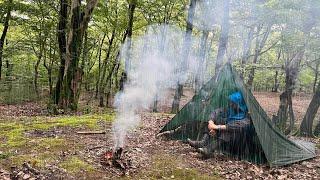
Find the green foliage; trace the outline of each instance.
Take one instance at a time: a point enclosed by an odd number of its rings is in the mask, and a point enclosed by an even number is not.
[[[240,66],[240,61],[243,55],[244,45],[248,37],[249,30],[253,28],[253,36],[250,46],[249,56],[245,67],[241,67],[246,79],[252,66],[252,62],[256,46],[256,41],[264,35],[267,25],[271,25],[271,31],[257,63],[261,67],[268,66],[285,67],[288,60],[308,42],[305,51],[305,57],[301,64],[308,64],[308,67],[303,68],[299,77],[299,84],[303,90],[309,90],[311,79],[317,71],[311,70],[316,64],[312,61],[319,58],[319,35],[320,3],[316,0],[276,0],[262,1],[246,0],[244,1],[231,1],[231,26],[230,30],[227,57]],[[0,103],[10,104],[36,100],[39,97],[49,97],[50,86],[54,87],[57,80],[60,62],[60,56],[56,33],[59,16],[59,1],[50,0],[46,1],[38,0],[14,0],[12,5],[14,11],[3,52],[3,76],[8,75],[7,80],[0,80]],[[106,68],[108,74],[113,70],[112,68],[118,57],[128,25],[128,1],[113,0],[105,1],[100,0],[95,10],[87,31],[88,41],[81,56],[80,65],[83,71],[82,84],[84,90],[92,92],[98,87],[98,83],[101,77],[102,70]],[[133,38],[144,34],[148,25],[168,24],[177,26],[184,30],[186,25],[187,12],[189,1],[185,0],[160,0],[156,1],[138,0],[134,16],[133,31]],[[206,67],[206,79],[210,78],[214,72],[215,60],[217,55],[221,22],[218,21],[209,36]],[[272,68],[265,69],[257,67],[254,82],[255,89],[267,90],[271,88],[273,79],[276,69]],[[122,61],[111,77],[112,83],[111,87],[107,87],[103,90],[114,94],[118,91],[119,75],[123,69]],[[0,19],[3,21],[8,4],[8,0],[1,0],[0,5]],[[279,69],[279,76],[280,86],[284,88],[284,68]],[[202,34],[202,29],[195,25],[193,34],[199,38]],[[34,78],[38,77],[38,85],[41,93],[36,95]],[[307,37],[304,32],[307,26],[313,27]],[[37,76],[35,70],[37,62],[40,62]],[[198,46],[194,46],[192,51],[196,52],[200,51]],[[260,24],[263,30],[258,34],[257,29]],[[12,71],[6,67],[7,62],[12,67]],[[111,36],[114,35],[113,43],[110,47]],[[0,22],[0,33],[3,29],[3,24]],[[221,14],[218,6],[214,10]],[[49,85],[49,71],[52,78]],[[109,58],[106,57],[110,48]],[[278,52],[282,53],[278,59]],[[92,111],[88,107],[87,112]],[[8,87],[11,82],[12,88]],[[66,29],[67,34],[70,29]],[[102,67],[105,62],[106,67]],[[190,75],[191,80],[194,75]],[[218,3],[216,0],[213,4]]]

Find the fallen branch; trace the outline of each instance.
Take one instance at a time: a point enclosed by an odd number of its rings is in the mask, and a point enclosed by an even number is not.
[[[162,136],[173,134],[177,131],[181,129],[181,126],[173,130],[163,132],[156,135],[156,138],[158,138]]]
[[[98,134],[106,134],[106,131],[78,131],[77,134],[85,135]]]

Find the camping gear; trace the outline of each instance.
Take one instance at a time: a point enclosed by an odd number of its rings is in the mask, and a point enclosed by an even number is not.
[[[228,96],[234,92],[240,91],[245,101],[245,102],[254,127],[251,135],[247,135],[237,140],[238,144],[228,144],[221,148],[221,151],[235,157],[257,163],[266,163],[271,167],[285,165],[312,158],[316,156],[315,151],[315,144],[300,140],[292,140],[283,135],[279,129],[273,123],[259,104],[251,92],[248,90],[240,77],[230,64],[226,64],[220,71],[217,78],[213,78],[207,82],[197,94],[167,123],[159,133],[163,133],[168,131],[173,132],[166,135],[173,139],[181,140],[186,142],[187,138],[194,139],[201,139],[203,135],[203,124],[210,120],[210,115],[216,108],[224,108],[228,106]]]

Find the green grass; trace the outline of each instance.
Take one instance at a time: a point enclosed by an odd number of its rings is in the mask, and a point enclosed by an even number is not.
[[[86,172],[92,172],[94,171],[94,167],[86,162],[75,156],[69,158],[61,163],[59,166],[67,170],[67,172],[74,174],[85,171]]]
[[[25,162],[29,162],[34,166],[38,168],[45,168],[46,164],[54,163],[61,160],[59,153],[69,151],[77,151],[84,147],[81,143],[59,137],[60,138],[50,137],[37,137],[27,136],[27,132],[31,132],[35,130],[41,130],[46,131],[52,128],[67,127],[71,128],[99,129],[104,128],[99,125],[100,121],[108,123],[113,121],[114,117],[114,112],[107,112],[103,114],[92,114],[77,116],[65,116],[47,117],[43,116],[33,117],[21,117],[13,119],[1,119],[0,122],[0,165],[5,168],[10,169],[11,166],[21,166]],[[76,167],[87,171],[91,171],[93,167],[78,158],[69,155],[70,159],[63,162],[61,166],[72,172],[77,172]]]
[[[114,118],[114,113],[108,114],[94,114],[78,116],[65,116],[51,117],[53,118],[47,117],[31,117],[29,118],[23,117],[13,122],[0,122],[0,133],[1,131],[0,139],[1,141],[0,148],[15,148],[25,146],[29,139],[23,135],[25,132],[35,130],[48,130],[54,127],[73,127],[71,128],[83,127],[91,129],[97,129],[101,128],[98,124],[99,121],[112,122]]]
[[[186,167],[185,162],[184,164],[183,160],[177,159],[167,155],[160,155],[153,156],[152,160],[153,164],[148,168],[137,175],[136,179],[176,179],[193,180],[197,179],[202,180],[213,180],[220,179],[222,178],[216,174],[218,173],[207,174],[199,171],[199,170],[192,168]]]

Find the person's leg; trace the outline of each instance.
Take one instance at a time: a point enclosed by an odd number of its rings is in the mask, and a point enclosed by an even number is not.
[[[200,127],[200,129],[203,129],[203,135],[201,139],[197,141],[194,141],[188,138],[187,141],[189,145],[195,148],[198,148],[203,147],[207,145],[210,139],[208,128],[208,124],[207,122],[203,122]]]
[[[244,137],[244,135],[247,130],[250,126],[251,124],[249,119],[242,119],[244,120],[235,121],[231,122],[226,125],[227,127],[227,129],[226,130],[221,132],[220,138],[221,140],[225,145],[226,150],[235,155],[240,155],[245,146],[246,140]]]
[[[207,143],[207,145],[203,147],[197,149],[199,153],[201,153],[202,154],[204,158],[209,158],[213,156],[214,155],[214,151],[219,148],[220,144],[219,138],[217,138],[217,135],[213,135],[215,136],[209,136],[211,137],[209,143]]]
[[[232,146],[236,146],[234,140],[238,139],[237,136],[241,136],[241,133],[250,125],[250,121],[248,120],[243,120],[239,121],[235,121],[227,124],[227,129],[224,131],[218,131],[206,146],[202,147],[197,150],[205,156],[203,157],[211,157],[216,149],[220,148],[223,145],[221,144],[225,144],[229,147],[225,147],[228,149],[234,147]],[[220,119],[220,121],[215,121],[216,124],[225,124],[225,119]]]

